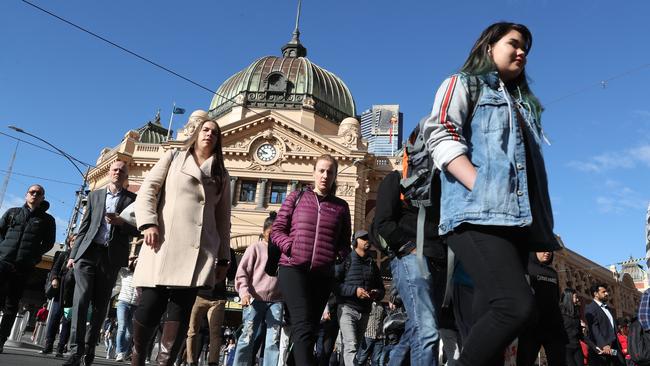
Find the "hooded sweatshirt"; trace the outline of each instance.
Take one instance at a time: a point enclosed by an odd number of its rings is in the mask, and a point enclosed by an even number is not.
[[[566,339],[566,333],[564,333],[564,325],[561,313],[559,308],[560,292],[557,271],[551,266],[553,259],[553,253],[548,263],[541,263],[538,259],[535,252],[529,254],[528,270],[531,286],[533,290],[538,312],[538,321],[537,325],[539,333],[552,334],[563,334],[562,338]]]
[[[282,300],[276,277],[270,277],[264,270],[268,257],[267,245],[264,241],[260,241],[247,248],[240,262],[235,279],[235,287],[239,294],[240,299],[249,294],[252,299],[268,302],[276,302]]]

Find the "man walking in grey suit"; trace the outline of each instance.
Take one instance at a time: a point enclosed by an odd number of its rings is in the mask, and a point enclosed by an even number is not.
[[[112,163],[109,169],[110,184],[105,188],[94,191],[89,194],[86,210],[81,222],[77,239],[68,259],[68,267],[73,268],[76,282],[74,293],[71,332],[70,356],[63,366],[91,365],[94,359],[95,349],[103,321],[106,315],[112,289],[115,283],[119,269],[127,265],[129,252],[129,238],[139,234],[136,228],[119,217],[120,212],[135,200],[136,195],[123,187],[128,177],[127,163],[118,160]],[[87,313],[91,310],[90,328],[86,329]]]

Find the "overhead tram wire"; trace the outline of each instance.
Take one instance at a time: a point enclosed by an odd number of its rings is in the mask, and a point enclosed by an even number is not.
[[[183,80],[212,94],[223,98],[237,106],[240,106],[259,116],[263,116],[259,112],[255,111],[241,103],[238,103],[232,98],[227,97],[177,72],[114,42],[89,30],[70,21],[27,0],[21,0],[21,1],[42,12],[55,18],[104,42],[167,72]],[[582,93],[594,87],[605,87],[607,83],[645,68],[650,67],[650,63],[646,63],[635,68],[623,72],[610,78],[604,79],[581,88],[552,100],[544,105],[548,106],[564,100],[571,97]]]
[[[0,134],[15,140],[35,147],[54,154],[65,157],[65,155],[58,152],[54,150],[41,146],[25,140],[16,137],[2,132],[0,132]],[[71,159],[87,167],[94,168],[95,166],[79,160],[71,156],[69,156]]]
[[[238,103],[232,98],[227,97],[207,87],[184,76],[179,73],[148,58],[126,48],[104,37],[70,21],[56,14],[26,0],[20,0],[23,2],[42,12],[43,12],[77,29],[94,37],[135,57],[169,73],[212,94],[223,98],[233,103],[237,106],[240,106],[248,110],[261,117],[265,117],[263,115],[242,104]]]
[[[21,173],[15,172],[11,172],[11,174],[30,178],[38,179],[51,182],[69,185],[76,186],[78,186],[78,183],[74,183],[58,180],[47,178],[36,176]],[[0,172],[4,173],[8,173],[8,171],[6,170],[0,169]]]
[[[623,77],[629,75],[642,69],[650,67],[650,63],[647,63],[628,70],[627,70],[616,75],[600,81],[592,83],[574,91],[565,95],[552,100],[550,102],[543,104],[546,106],[559,102],[563,100],[582,93],[592,88],[596,87],[600,87],[605,88],[609,82]]]

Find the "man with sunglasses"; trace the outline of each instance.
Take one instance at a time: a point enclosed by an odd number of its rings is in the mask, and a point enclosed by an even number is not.
[[[26,201],[24,205],[20,207],[9,208],[0,219],[0,299],[4,299],[3,316],[0,325],[0,353],[2,353],[5,341],[9,335],[18,311],[20,298],[33,269],[41,260],[42,255],[53,247],[55,240],[55,219],[46,212],[50,205],[45,199],[45,190],[41,185],[35,184],[28,189],[25,197]]]

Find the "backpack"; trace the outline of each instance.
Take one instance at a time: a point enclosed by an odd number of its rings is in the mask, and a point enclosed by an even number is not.
[[[435,179],[439,180],[440,172],[435,166],[428,150],[423,130],[423,124],[429,117],[422,118],[410,135],[403,148],[402,177],[400,183],[403,202],[418,208],[416,243],[416,253],[422,273],[427,273],[424,266],[423,253],[426,212],[429,207],[437,205],[434,209],[439,210],[440,197],[438,192],[434,191],[432,183]],[[473,117],[481,92],[481,81],[478,76],[464,74],[468,81],[468,89],[470,98],[469,109],[473,112],[467,117],[468,121]],[[388,251],[388,245],[378,232],[373,219],[370,232],[381,250]],[[447,288],[449,288],[454,269],[454,254],[448,247],[447,270]],[[445,291],[445,300],[444,304],[448,305],[451,296],[450,291]]]
[[[650,366],[650,331],[643,329],[639,321],[636,320],[630,324],[628,338],[628,353],[630,356],[632,361],[638,366]]]

